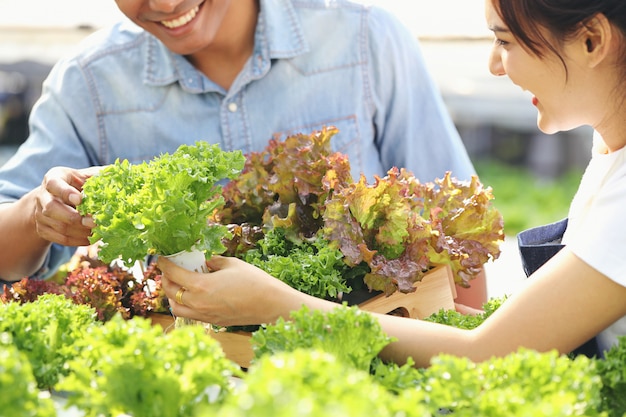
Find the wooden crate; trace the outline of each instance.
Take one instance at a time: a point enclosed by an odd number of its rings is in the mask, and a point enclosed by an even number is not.
[[[147,317],[151,322],[153,326],[159,325],[163,328],[164,332],[168,332],[174,328],[175,324],[175,318],[171,314],[161,313],[150,313]]]
[[[415,284],[416,291],[408,294],[396,292],[389,296],[381,294],[359,304],[359,307],[364,310],[384,314],[388,314],[394,312],[399,315],[406,317],[417,319],[422,319],[431,315],[442,309],[451,310],[455,309],[454,300],[457,296],[456,292],[456,288],[450,266],[440,266],[428,272],[421,281]]]
[[[359,304],[360,309],[383,314],[394,314],[414,319],[422,319],[442,309],[455,310],[454,300],[456,296],[456,289],[450,266],[440,266],[428,272],[421,281],[415,284],[416,291],[408,294],[397,292],[389,296],[381,294]],[[246,332],[216,332],[209,330],[209,334],[221,344],[227,358],[233,361],[243,368],[248,368],[254,356],[252,345],[250,340],[251,334]],[[173,318],[169,315],[169,320],[161,324],[166,332],[173,327]],[[153,324],[159,322],[153,319]]]

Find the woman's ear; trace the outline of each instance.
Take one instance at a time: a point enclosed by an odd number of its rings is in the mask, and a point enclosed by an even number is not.
[[[604,14],[598,13],[588,21],[584,23],[579,39],[584,42],[583,49],[589,67],[593,68],[603,61],[613,48],[613,41],[614,29]]]

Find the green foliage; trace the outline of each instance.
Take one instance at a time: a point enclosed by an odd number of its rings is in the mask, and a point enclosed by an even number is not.
[[[471,181],[463,182],[452,178],[450,173],[432,183],[422,183],[406,170],[393,168],[382,178],[377,178],[375,184],[369,185],[363,176],[358,183],[353,183],[336,191],[327,201],[324,213],[324,237],[333,242],[337,242],[349,265],[354,266],[366,262],[371,270],[364,279],[369,288],[390,294],[396,291],[409,292],[414,290],[414,283],[420,281],[428,270],[439,265],[450,265],[456,282],[466,286],[488,260],[496,259],[500,253],[499,244],[504,240],[502,215],[491,205],[491,189],[483,187],[475,175]]]
[[[264,326],[252,334],[252,340],[254,352],[257,359],[267,354],[273,354],[284,351],[291,351],[302,348],[319,349],[333,354],[343,361],[347,362],[357,369],[368,371],[373,360],[383,348],[393,340],[384,333],[377,319],[355,307],[349,307],[344,304],[338,306],[329,312],[311,311],[306,307],[291,313],[289,322],[281,318],[274,324]]]
[[[21,305],[17,303],[0,304],[0,333],[7,333],[11,335],[14,345],[28,357],[38,388],[51,388],[57,383],[60,377],[67,374],[68,370],[65,366],[66,362],[74,358],[79,352],[73,344],[84,336],[87,330],[96,325],[94,310],[86,305],[79,305],[60,295],[44,294],[35,301]]]
[[[13,329],[29,329],[16,334],[40,351],[42,339],[52,351],[75,352],[66,357],[66,372],[52,388],[67,392],[66,406],[73,406],[86,417],[111,417],[121,415],[164,417],[205,416],[338,416],[434,416],[441,415],[494,417],[507,416],[622,416],[626,376],[625,337],[600,360],[580,356],[572,359],[555,351],[543,353],[522,349],[501,358],[492,358],[479,363],[448,355],[436,355],[429,368],[416,369],[412,360],[401,366],[383,363],[376,355],[392,340],[383,333],[376,319],[354,307],[340,306],[326,314],[300,309],[290,320],[267,326],[253,335],[256,357],[246,374],[224,357],[218,343],[200,326],[181,327],[166,334],[141,317],[125,321],[118,315],[105,324],[89,322],[77,338],[74,326],[54,325],[59,331],[57,341],[40,336],[51,332],[40,321],[54,322],[64,315],[95,314],[84,306],[66,304],[62,296],[45,295],[28,304],[11,303],[1,306],[0,323],[5,327],[8,310]],[[8,417],[52,416],[49,400],[38,393],[32,358],[10,331],[0,331],[0,411]],[[490,300],[485,314],[491,314],[501,304],[501,300]]]
[[[423,379],[417,386],[417,399],[428,407],[433,414],[443,409],[449,411],[455,416],[479,416],[483,417],[518,416],[601,416],[600,407],[600,396],[601,382],[597,372],[595,360],[580,356],[573,360],[554,351],[542,353],[522,349],[503,358],[495,358],[479,363],[475,363],[465,358],[460,358],[447,355],[439,355],[432,360],[430,367],[424,370]]]
[[[247,262],[257,266],[277,278],[302,292],[316,297],[329,299],[338,297],[340,293],[348,293],[352,290],[347,284],[345,276],[350,269],[343,260],[343,255],[338,249],[330,246],[328,241],[318,237],[310,241],[294,242],[286,239],[284,228],[275,228],[269,230],[258,244],[257,248],[249,250],[242,255],[243,259]]]
[[[475,176],[471,181],[456,181],[449,172],[444,178],[422,183],[407,170],[394,168],[370,185],[363,175],[357,183],[351,177],[349,164],[345,155],[332,151],[330,140],[338,131],[333,127],[309,135],[299,134],[288,137],[283,141],[272,140],[263,152],[248,154],[242,175],[224,186],[225,207],[212,217],[216,222],[262,227],[264,231],[274,228],[283,228],[287,240],[299,242],[315,238],[320,232],[323,238],[338,245],[347,265],[362,272],[364,264],[369,269],[361,280],[370,289],[390,294],[396,291],[411,292],[429,269],[442,264],[450,265],[457,283],[467,286],[470,280],[481,271],[484,263],[499,256],[499,245],[503,239],[503,222],[500,214],[491,203],[491,189],[482,185]],[[242,248],[249,248],[251,228],[237,230],[234,241],[226,244],[231,254]]]
[[[228,233],[223,225],[207,225],[208,217],[225,202],[220,194],[222,189],[218,182],[226,178],[234,178],[243,168],[245,159],[240,151],[222,152],[218,145],[211,145],[205,142],[196,142],[195,146],[182,145],[172,154],[163,154],[148,163],[132,165],[127,161],[117,161],[86,181],[83,188],[84,199],[77,208],[82,215],[91,214],[97,226],[90,238],[91,244],[100,240],[104,243],[100,251],[99,258],[108,263],[120,256],[130,264],[142,259],[149,253],[168,255],[194,248],[210,253],[219,253],[226,249],[220,240]]]
[[[414,389],[422,379],[423,369],[414,368],[415,363],[413,359],[409,357],[404,365],[400,365],[393,363],[385,363],[380,358],[376,358],[372,361],[371,374],[377,382],[391,392],[397,394],[401,394],[408,390]]]
[[[623,417],[626,413],[626,336],[623,336],[618,339],[619,343],[607,351],[603,360],[598,361],[599,374],[601,375],[603,384],[602,395],[604,408],[611,417]]]
[[[581,170],[573,170],[554,180],[543,180],[539,179],[526,169],[493,162],[480,162],[475,164],[477,172],[482,182],[491,185],[495,199],[493,204],[502,213],[504,220],[504,231],[507,236],[514,235],[526,229],[554,222],[567,217],[570,204],[573,197],[578,188],[582,174]]]
[[[367,372],[355,369],[348,363],[324,351],[296,349],[290,352],[281,352],[263,357],[249,369],[243,388],[229,398],[216,416],[223,417],[227,416],[236,417],[252,416],[259,417],[291,417],[295,416],[312,417],[357,417],[366,416],[387,417],[408,415],[419,416],[426,416],[424,407],[417,403],[405,404],[406,408],[400,412],[397,399],[394,395],[375,382]]]
[[[3,417],[52,417],[56,415],[52,402],[49,397],[45,397],[39,392],[28,357],[15,346],[9,333],[0,333],[0,409]]]
[[[114,417],[123,414],[135,416],[170,417],[181,417],[195,415],[197,404],[220,403],[231,389],[230,376],[239,375],[239,368],[226,358],[218,342],[208,336],[203,326],[184,326],[164,335],[162,328],[152,326],[149,321],[138,317],[127,321],[117,316],[103,325],[92,328],[78,344],[83,352],[80,358],[76,358],[68,364],[71,372],[67,378],[59,383],[60,389],[69,391],[68,405],[74,405],[84,411],[87,417],[105,416]]]
[[[483,306],[483,312],[475,315],[462,314],[454,310],[441,310],[424,319],[424,320],[463,329],[473,329],[479,325],[488,317],[505,301],[507,297],[503,297],[499,298],[490,298]]]

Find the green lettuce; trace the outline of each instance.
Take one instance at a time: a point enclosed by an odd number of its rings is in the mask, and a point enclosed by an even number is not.
[[[224,152],[215,144],[197,141],[194,146],[182,145],[171,155],[166,153],[146,163],[132,165],[127,160],[117,161],[86,181],[83,187],[83,200],[77,208],[82,215],[91,214],[96,224],[90,239],[90,243],[103,242],[99,255],[104,262],[109,262],[121,256],[125,262],[133,263],[144,258],[148,253],[169,255],[194,248],[209,253],[219,253],[225,250],[221,240],[229,232],[223,224],[208,224],[209,216],[224,205],[219,181],[236,177],[242,171],[245,161],[242,151]]]
[[[258,247],[247,251],[242,256],[245,261],[260,268],[294,288],[302,292],[319,298],[330,299],[340,298],[343,293],[349,293],[352,288],[348,286],[347,277],[349,268],[343,261],[343,256],[340,251],[321,238],[308,242],[295,243],[285,238],[285,230],[281,228],[275,228],[268,231],[262,240],[258,241]]]
[[[288,320],[280,318],[273,324],[264,326],[252,334],[252,341],[255,357],[258,359],[265,355],[273,355],[279,352],[292,351],[299,349],[318,349],[331,353],[344,362],[351,365],[357,369],[368,372],[373,361],[384,347],[396,340],[387,335],[376,318],[354,306],[349,307],[343,304],[328,312],[312,311],[305,307],[292,312]]]

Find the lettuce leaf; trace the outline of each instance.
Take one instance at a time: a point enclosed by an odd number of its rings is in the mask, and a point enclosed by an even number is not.
[[[99,254],[102,261],[109,262],[119,257],[130,264],[142,259],[149,253],[168,255],[193,248],[211,253],[219,253],[225,250],[221,240],[229,232],[223,224],[208,224],[209,216],[224,205],[219,181],[236,177],[244,166],[245,159],[241,151],[224,152],[215,144],[197,142],[193,145],[182,145],[172,154],[163,154],[147,163],[133,165],[126,161],[117,161],[86,181],[83,188],[84,199],[77,208],[82,215],[91,214],[97,226],[93,231],[90,242],[103,241]]]
[[[258,242],[258,247],[247,251],[242,257],[247,262],[255,265],[294,288],[307,294],[326,299],[336,299],[351,291],[346,279],[348,267],[343,260],[343,254],[319,236],[313,241],[298,242],[294,243],[285,238],[285,230],[281,228],[275,228],[270,230],[265,234],[264,239]]]
[[[358,183],[354,183],[338,191],[327,201],[324,213],[324,234],[327,239],[337,242],[349,265],[355,266],[365,261],[372,270],[364,279],[369,288],[390,294],[397,290],[410,293],[415,290],[413,284],[421,279],[428,270],[438,265],[450,264],[457,283],[467,286],[470,279],[480,272],[484,263],[499,256],[499,243],[504,239],[502,215],[490,204],[493,197],[490,188],[483,188],[475,175],[470,182],[457,181],[448,171],[443,179],[423,184],[405,169],[392,168],[384,178],[377,178],[374,184],[368,185],[363,175]]]
[[[332,152],[330,140],[338,131],[335,127],[329,127],[310,135],[298,134],[287,137],[283,142],[273,138],[263,152],[247,154],[246,163],[241,175],[224,186],[223,195],[225,200],[224,209],[215,214],[214,220],[223,224],[238,223],[248,223],[266,228],[280,227],[286,230],[287,237],[293,241],[300,241],[314,238],[323,225],[321,216],[327,199],[334,189],[342,187],[352,182],[349,163],[345,155]]]

